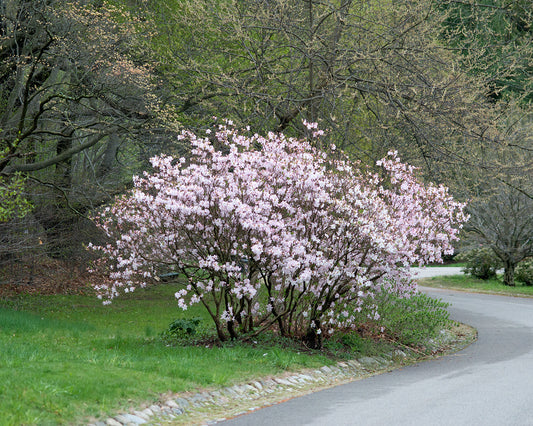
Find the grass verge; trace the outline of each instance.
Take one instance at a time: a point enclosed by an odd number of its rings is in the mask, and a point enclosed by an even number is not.
[[[466,262],[455,262],[451,263],[440,263],[430,264],[426,266],[432,268],[447,267],[460,267],[462,268],[466,266],[467,265]]]
[[[446,288],[465,291],[500,295],[519,296],[523,297],[526,296],[533,297],[533,286],[527,286],[518,284],[513,287],[503,285],[501,279],[495,279],[483,280],[466,275],[456,275],[454,276],[447,276],[426,278],[418,280],[419,284],[423,286],[439,288]]]
[[[215,392],[213,400],[199,404],[194,403],[197,397],[201,399],[206,394],[188,395],[173,395],[178,397],[177,402],[188,397],[192,404],[188,406],[184,413],[171,420],[167,417],[155,418],[155,422],[175,426],[185,425],[189,426],[209,424],[219,420],[231,418],[267,406],[279,403],[297,397],[387,372],[409,364],[436,358],[440,356],[457,352],[469,345],[477,338],[477,331],[473,328],[464,324],[454,323],[450,328],[440,332],[438,337],[426,342],[432,347],[427,351],[414,350],[406,347],[403,352],[397,349],[391,354],[384,352],[375,355],[381,362],[368,363],[362,360],[364,364],[357,364],[355,370],[349,368],[345,362],[341,362],[331,368],[336,371],[332,374],[326,376],[322,375],[323,369],[304,371],[306,378],[311,380],[305,384],[299,383],[295,386],[275,386],[258,393],[253,392],[231,396],[222,391],[222,398],[218,399]],[[287,372],[286,381],[298,377]]]
[[[0,424],[81,424],[88,418],[104,419],[111,414],[132,409],[159,400],[163,394],[195,391],[199,389],[218,388],[261,377],[278,375],[286,371],[296,371],[330,365],[343,357],[373,355],[391,351],[392,343],[386,340],[376,341],[369,338],[354,337],[347,342],[339,342],[321,351],[310,351],[290,341],[285,341],[268,334],[249,344],[229,343],[219,347],[210,343],[208,330],[211,324],[201,309],[192,309],[184,313],[177,308],[174,298],[175,286],[169,284],[138,291],[118,299],[111,306],[104,306],[93,296],[69,295],[20,295],[0,300],[0,410]],[[194,345],[185,339],[180,344],[159,336],[172,321],[179,318],[202,318]]]

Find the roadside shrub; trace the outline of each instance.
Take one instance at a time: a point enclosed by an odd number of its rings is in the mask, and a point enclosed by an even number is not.
[[[528,258],[517,265],[515,272],[515,280],[521,282],[527,286],[533,286],[533,258]]]
[[[442,261],[442,255],[452,253],[458,230],[466,219],[462,204],[454,201],[445,187],[422,183],[416,176],[414,168],[401,162],[395,151],[376,163],[380,174],[361,169],[332,147],[329,153],[317,151],[308,140],[288,138],[281,134],[244,136],[241,132],[223,125],[203,138],[185,130],[180,137],[191,141],[191,158],[156,157],[151,160],[155,171],[134,179],[134,189],[94,219],[110,238],[110,245],[92,248],[103,254],[98,267],[108,271],[111,281],[94,286],[106,303],[123,292],[130,292],[156,281],[158,268],[164,267],[182,275],[189,281],[174,294],[183,311],[194,304],[203,304],[212,319],[220,341],[253,335],[275,328],[283,336],[301,338],[308,347],[320,348],[324,332],[331,334],[337,329],[354,328],[363,303],[384,286],[399,295],[411,293],[416,284],[411,280],[410,265]],[[315,138],[321,135],[315,124],[305,123]]]
[[[456,256],[456,259],[467,264],[463,269],[464,272],[474,277],[486,280],[496,277],[496,272],[501,266],[501,262],[491,249],[486,247],[482,247],[467,251]]]

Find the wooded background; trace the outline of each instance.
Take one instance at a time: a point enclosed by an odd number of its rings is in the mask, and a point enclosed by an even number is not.
[[[55,277],[56,270],[78,280],[92,258],[83,245],[105,241],[88,217],[131,186],[131,177],[149,169],[149,158],[157,154],[186,155],[189,148],[176,138],[180,129],[205,130],[220,118],[232,120],[239,127],[250,126],[255,133],[283,132],[291,136],[307,137],[303,119],[317,124],[328,133],[321,143],[342,148],[351,158],[371,167],[390,149],[398,150],[402,159],[417,166],[425,179],[448,185],[456,198],[469,202],[470,220],[463,239],[465,245],[480,244],[490,246],[506,266],[506,284],[512,283],[515,264],[533,254],[533,11],[530,0],[485,0],[481,1],[379,0],[217,0],[3,0],[0,9],[0,285],[31,285]]]

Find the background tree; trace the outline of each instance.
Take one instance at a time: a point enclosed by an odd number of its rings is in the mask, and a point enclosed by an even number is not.
[[[306,129],[301,126],[301,119],[318,122],[321,128],[329,129],[328,143],[334,143],[371,165],[392,147],[399,149],[403,156],[430,169],[438,167],[442,158],[461,157],[460,144],[485,137],[492,110],[486,108],[482,87],[457,65],[456,53],[439,41],[437,29],[445,17],[432,1],[403,1],[344,0],[321,2],[316,0],[253,2],[213,2],[191,0],[177,3],[156,1],[149,4],[154,21],[161,30],[153,45],[161,58],[161,70],[172,90],[175,109],[184,125],[201,126],[205,119],[214,115],[232,118],[235,122],[247,124],[260,131],[282,131],[295,135],[305,135]]]
[[[463,147],[468,154],[469,166],[484,169],[484,179],[493,177],[529,197],[533,197],[528,180],[516,180],[512,176],[532,174],[531,152],[533,148],[532,139],[526,135],[531,129],[531,103],[533,99],[533,12],[530,1],[491,0],[480,2],[473,0],[461,1],[447,0],[439,3],[439,9],[443,14],[441,39],[451,48],[459,52],[459,66],[475,78],[483,88],[485,95],[497,109],[498,114],[492,117],[493,123],[487,123],[486,141],[478,146],[465,143]],[[512,165],[513,173],[508,172]]]
[[[147,26],[121,8],[112,6],[108,2],[49,0],[9,0],[1,3],[0,24],[0,174],[5,185],[13,185],[19,175],[26,176],[26,194],[34,206],[32,217],[37,226],[26,229],[44,229],[45,237],[37,232],[33,236],[34,244],[46,250],[47,255],[69,257],[72,249],[81,250],[80,214],[109,199],[111,194],[121,191],[131,176],[154,152],[161,153],[161,146],[155,147],[165,133],[156,118],[160,111],[156,93],[157,89],[150,68],[143,63],[147,54],[138,40],[141,35],[148,36]],[[16,235],[17,224],[4,223],[5,234]]]
[[[492,249],[501,261],[504,267],[504,285],[514,286],[514,271],[519,262],[533,255],[533,200],[505,185],[493,179],[489,182],[495,185],[486,190],[490,195],[485,194],[481,200],[472,202],[469,209],[472,214],[471,220],[465,229],[473,234],[474,238]]]
[[[504,134],[506,138],[504,146],[498,146],[494,149],[487,147],[477,154],[485,167],[456,169],[455,192],[469,199],[468,208],[471,218],[465,228],[468,233],[465,241],[480,243],[492,249],[504,266],[504,285],[514,285],[514,271],[517,264],[533,254],[533,183],[532,175],[533,153],[532,118],[531,114],[517,117],[508,117],[509,126]]]
[[[129,55],[137,53],[130,39],[136,32],[136,27],[127,21],[128,16],[122,15],[125,22],[116,22],[124,12],[106,6],[96,7],[89,2],[33,1],[12,0],[3,4],[5,12],[2,16],[2,44],[0,53],[2,58],[2,112],[0,124],[2,141],[2,158],[0,162],[0,171],[4,176],[16,172],[33,172],[55,166],[58,180],[70,181],[73,174],[71,159],[76,154],[100,143],[110,135],[126,133],[129,126],[133,131],[148,118],[149,97],[142,93],[151,89],[150,75],[147,68],[135,65]],[[105,170],[104,162],[95,166]]]
[[[479,243],[491,248],[504,265],[504,285],[514,285],[514,270],[517,264],[532,253],[533,231],[533,189],[532,185],[533,167],[533,140],[531,136],[531,104],[533,100],[533,11],[530,1],[491,0],[480,2],[471,0],[465,1],[441,1],[439,6],[445,15],[442,37],[448,45],[460,52],[460,66],[484,85],[486,96],[502,112],[496,119],[496,129],[489,143],[478,146],[466,146],[471,166],[458,164],[454,170],[450,170],[449,181],[455,188],[456,192],[471,200],[468,209],[472,216],[468,225],[467,241]]]
[[[533,11],[530,0],[487,0],[482,2],[474,0],[446,0],[439,2],[439,7],[444,13],[442,38],[451,46],[461,52],[462,66],[485,83],[487,96],[494,101],[513,99],[529,105],[533,100]]]

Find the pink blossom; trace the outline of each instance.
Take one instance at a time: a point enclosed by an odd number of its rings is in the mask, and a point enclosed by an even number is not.
[[[151,160],[155,172],[134,178],[134,190],[103,211],[97,223],[113,241],[109,245],[90,248],[102,252],[100,267],[108,270],[113,280],[94,287],[107,302],[138,284],[142,287],[153,282],[159,271],[167,269],[180,273],[189,282],[175,293],[179,308],[185,309],[193,303],[204,304],[214,321],[219,337],[236,337],[237,329],[248,331],[277,323],[281,331],[294,329],[288,321],[298,318],[305,327],[319,327],[323,319],[329,328],[355,326],[353,313],[382,288],[389,288],[400,294],[407,294],[415,288],[409,273],[410,264],[442,261],[442,254],[451,252],[461,225],[467,218],[463,212],[464,205],[453,200],[444,187],[421,183],[415,169],[401,162],[394,150],[376,164],[384,171],[379,175],[363,170],[337,153],[339,159],[331,159],[312,147],[309,141],[288,138],[281,134],[244,137],[229,122],[216,128],[214,136],[222,150],[217,150],[211,141],[184,130],[181,137],[190,142],[193,149],[189,161],[159,155]],[[317,123],[303,123],[310,129],[318,129]],[[373,315],[379,318],[379,306]]]

